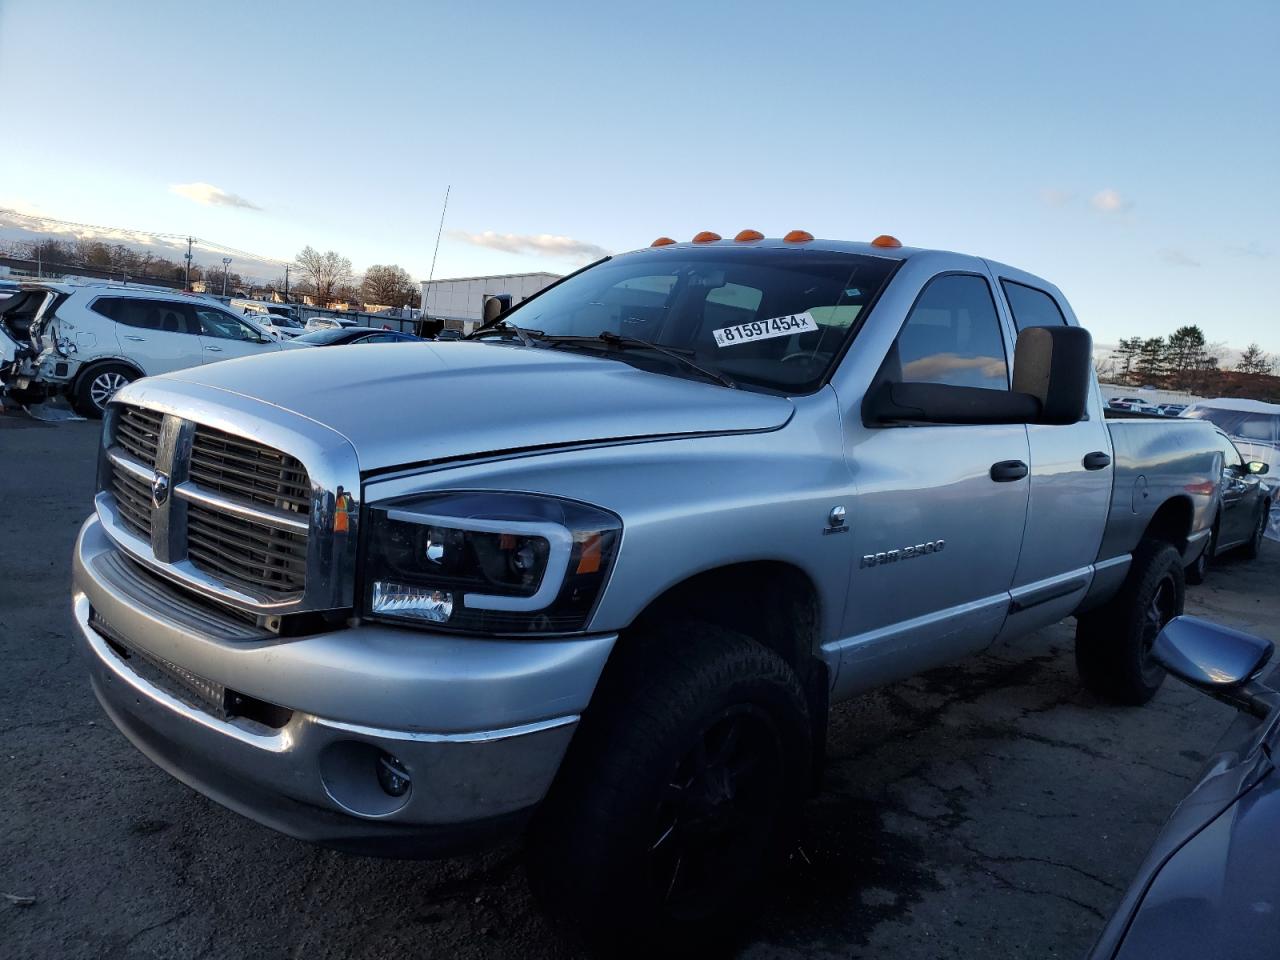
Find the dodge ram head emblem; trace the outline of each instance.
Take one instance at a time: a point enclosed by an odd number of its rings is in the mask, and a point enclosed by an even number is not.
[[[151,486],[151,492],[153,504],[156,508],[160,508],[167,500],[169,494],[170,484],[169,478],[166,474],[158,472],[153,479]]]

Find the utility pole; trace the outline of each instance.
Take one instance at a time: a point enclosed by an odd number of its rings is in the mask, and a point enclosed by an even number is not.
[[[188,250],[184,257],[185,261],[184,286],[185,290],[190,291],[191,287],[190,275],[192,259],[192,246],[195,240],[189,236],[187,239],[188,246]]]
[[[290,265],[286,263],[285,268],[284,303],[289,304],[289,281]]]
[[[228,257],[224,257],[222,260],[224,267],[224,273],[222,287],[222,296],[226,297],[227,273],[231,261],[232,263],[232,258]]]

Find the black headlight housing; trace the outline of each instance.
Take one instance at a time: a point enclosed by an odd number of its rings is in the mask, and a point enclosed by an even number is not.
[[[617,516],[592,506],[547,496],[489,491],[466,491],[412,496],[365,506],[361,565],[363,617],[440,630],[485,634],[560,634],[583,631],[606,582],[620,541],[621,523]]]

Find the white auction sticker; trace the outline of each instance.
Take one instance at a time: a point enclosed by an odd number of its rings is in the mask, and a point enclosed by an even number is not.
[[[717,347],[721,348],[759,340],[773,338],[806,332],[816,332],[818,328],[809,311],[800,313],[751,322],[714,330],[713,334]]]

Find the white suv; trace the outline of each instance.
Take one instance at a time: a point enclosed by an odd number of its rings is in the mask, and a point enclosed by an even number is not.
[[[248,319],[205,297],[115,284],[41,283],[24,284],[19,294],[0,304],[0,325],[20,347],[19,355],[0,372],[0,381],[17,394],[35,395],[65,392],[83,416],[99,417],[114,392],[135,379],[195,365],[280,349],[280,343]]]

